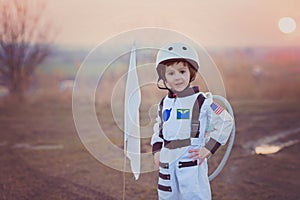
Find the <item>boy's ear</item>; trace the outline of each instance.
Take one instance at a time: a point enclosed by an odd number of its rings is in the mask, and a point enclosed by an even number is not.
[[[171,88],[167,81],[165,81],[165,86],[166,84],[167,88]]]

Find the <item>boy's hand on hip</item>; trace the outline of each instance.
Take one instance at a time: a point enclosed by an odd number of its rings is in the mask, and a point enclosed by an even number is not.
[[[193,162],[194,161],[198,159],[199,159],[199,165],[201,165],[203,161],[211,155],[211,153],[207,148],[203,147],[199,149],[193,149],[189,150],[189,153],[192,154],[188,157],[193,158]]]

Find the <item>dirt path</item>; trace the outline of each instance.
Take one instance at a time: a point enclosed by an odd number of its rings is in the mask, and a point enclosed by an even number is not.
[[[1,173],[1,190],[1,199],[96,199],[100,197],[105,200],[113,200],[115,199],[100,191],[98,191],[87,186],[81,185],[66,179],[62,177],[57,177],[41,172],[41,171],[31,167],[31,166],[13,152],[11,152],[9,156],[3,154],[3,151],[1,151],[1,163],[4,163],[10,167],[8,168],[3,167]]]
[[[212,182],[212,188],[214,189],[215,199],[245,199],[249,200],[264,199],[300,199],[299,187],[300,173],[298,169],[300,159],[299,150],[300,133],[298,120],[300,116],[299,110],[292,107],[283,109],[275,106],[273,111],[269,111],[268,109],[253,113],[242,112],[237,115],[237,133],[234,147],[228,163],[218,178]],[[277,153],[265,155],[258,155],[254,153],[254,147],[263,143],[279,145],[288,141],[296,141],[294,144],[282,149]]]
[[[101,164],[88,153],[81,143],[75,130],[72,118],[71,107],[67,104],[51,104],[47,103],[39,105],[27,105],[27,107],[18,108],[0,107],[0,167],[0,199],[100,199],[104,200],[123,199],[124,174]],[[300,160],[300,148],[298,142],[274,154],[264,155],[253,154],[253,144],[263,138],[269,137],[280,132],[297,128],[300,115],[300,109],[294,109],[294,106],[281,107],[276,104],[256,105],[236,105],[236,120],[237,130],[235,143],[229,160],[221,174],[212,182],[213,200],[262,199],[300,199],[299,187],[300,173],[298,169]],[[156,200],[156,190],[157,172],[142,174],[138,181],[134,181],[132,174],[125,174],[125,199],[135,200],[144,199]],[[274,139],[271,144],[283,143],[291,140],[300,141],[300,133],[296,133]],[[16,148],[15,144],[22,144]]]

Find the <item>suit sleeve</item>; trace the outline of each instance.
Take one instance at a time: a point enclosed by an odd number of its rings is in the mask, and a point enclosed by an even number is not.
[[[160,105],[158,105],[158,110],[157,114],[156,123],[154,125],[153,130],[154,132],[151,139],[152,150],[152,154],[153,154],[161,150],[163,144],[163,140],[160,136],[161,129],[162,123],[162,122],[159,112],[160,114]]]
[[[207,132],[210,136],[208,141],[205,145],[205,146],[213,155],[216,151],[220,146],[221,145],[225,145],[231,133],[234,124],[232,116],[221,106],[214,102],[213,103],[212,99],[208,101],[205,103],[208,119]]]

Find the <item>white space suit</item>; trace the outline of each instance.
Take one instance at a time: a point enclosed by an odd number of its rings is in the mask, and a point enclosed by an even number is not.
[[[158,195],[160,200],[207,200],[211,199],[211,193],[208,175],[207,159],[199,166],[197,161],[193,163],[188,151],[191,149],[199,149],[205,146],[210,152],[214,153],[220,145],[224,145],[228,140],[233,124],[233,119],[224,109],[214,102],[210,93],[200,93],[197,87],[193,87],[176,94],[176,96],[170,94],[163,99],[158,109],[158,115],[156,124],[154,126],[154,133],[152,137],[151,144],[153,147],[153,153],[160,150],[160,165],[158,187]],[[198,111],[195,111],[195,102],[200,102]],[[200,112],[196,115],[192,112]],[[197,123],[195,121],[195,116],[197,116]]]

